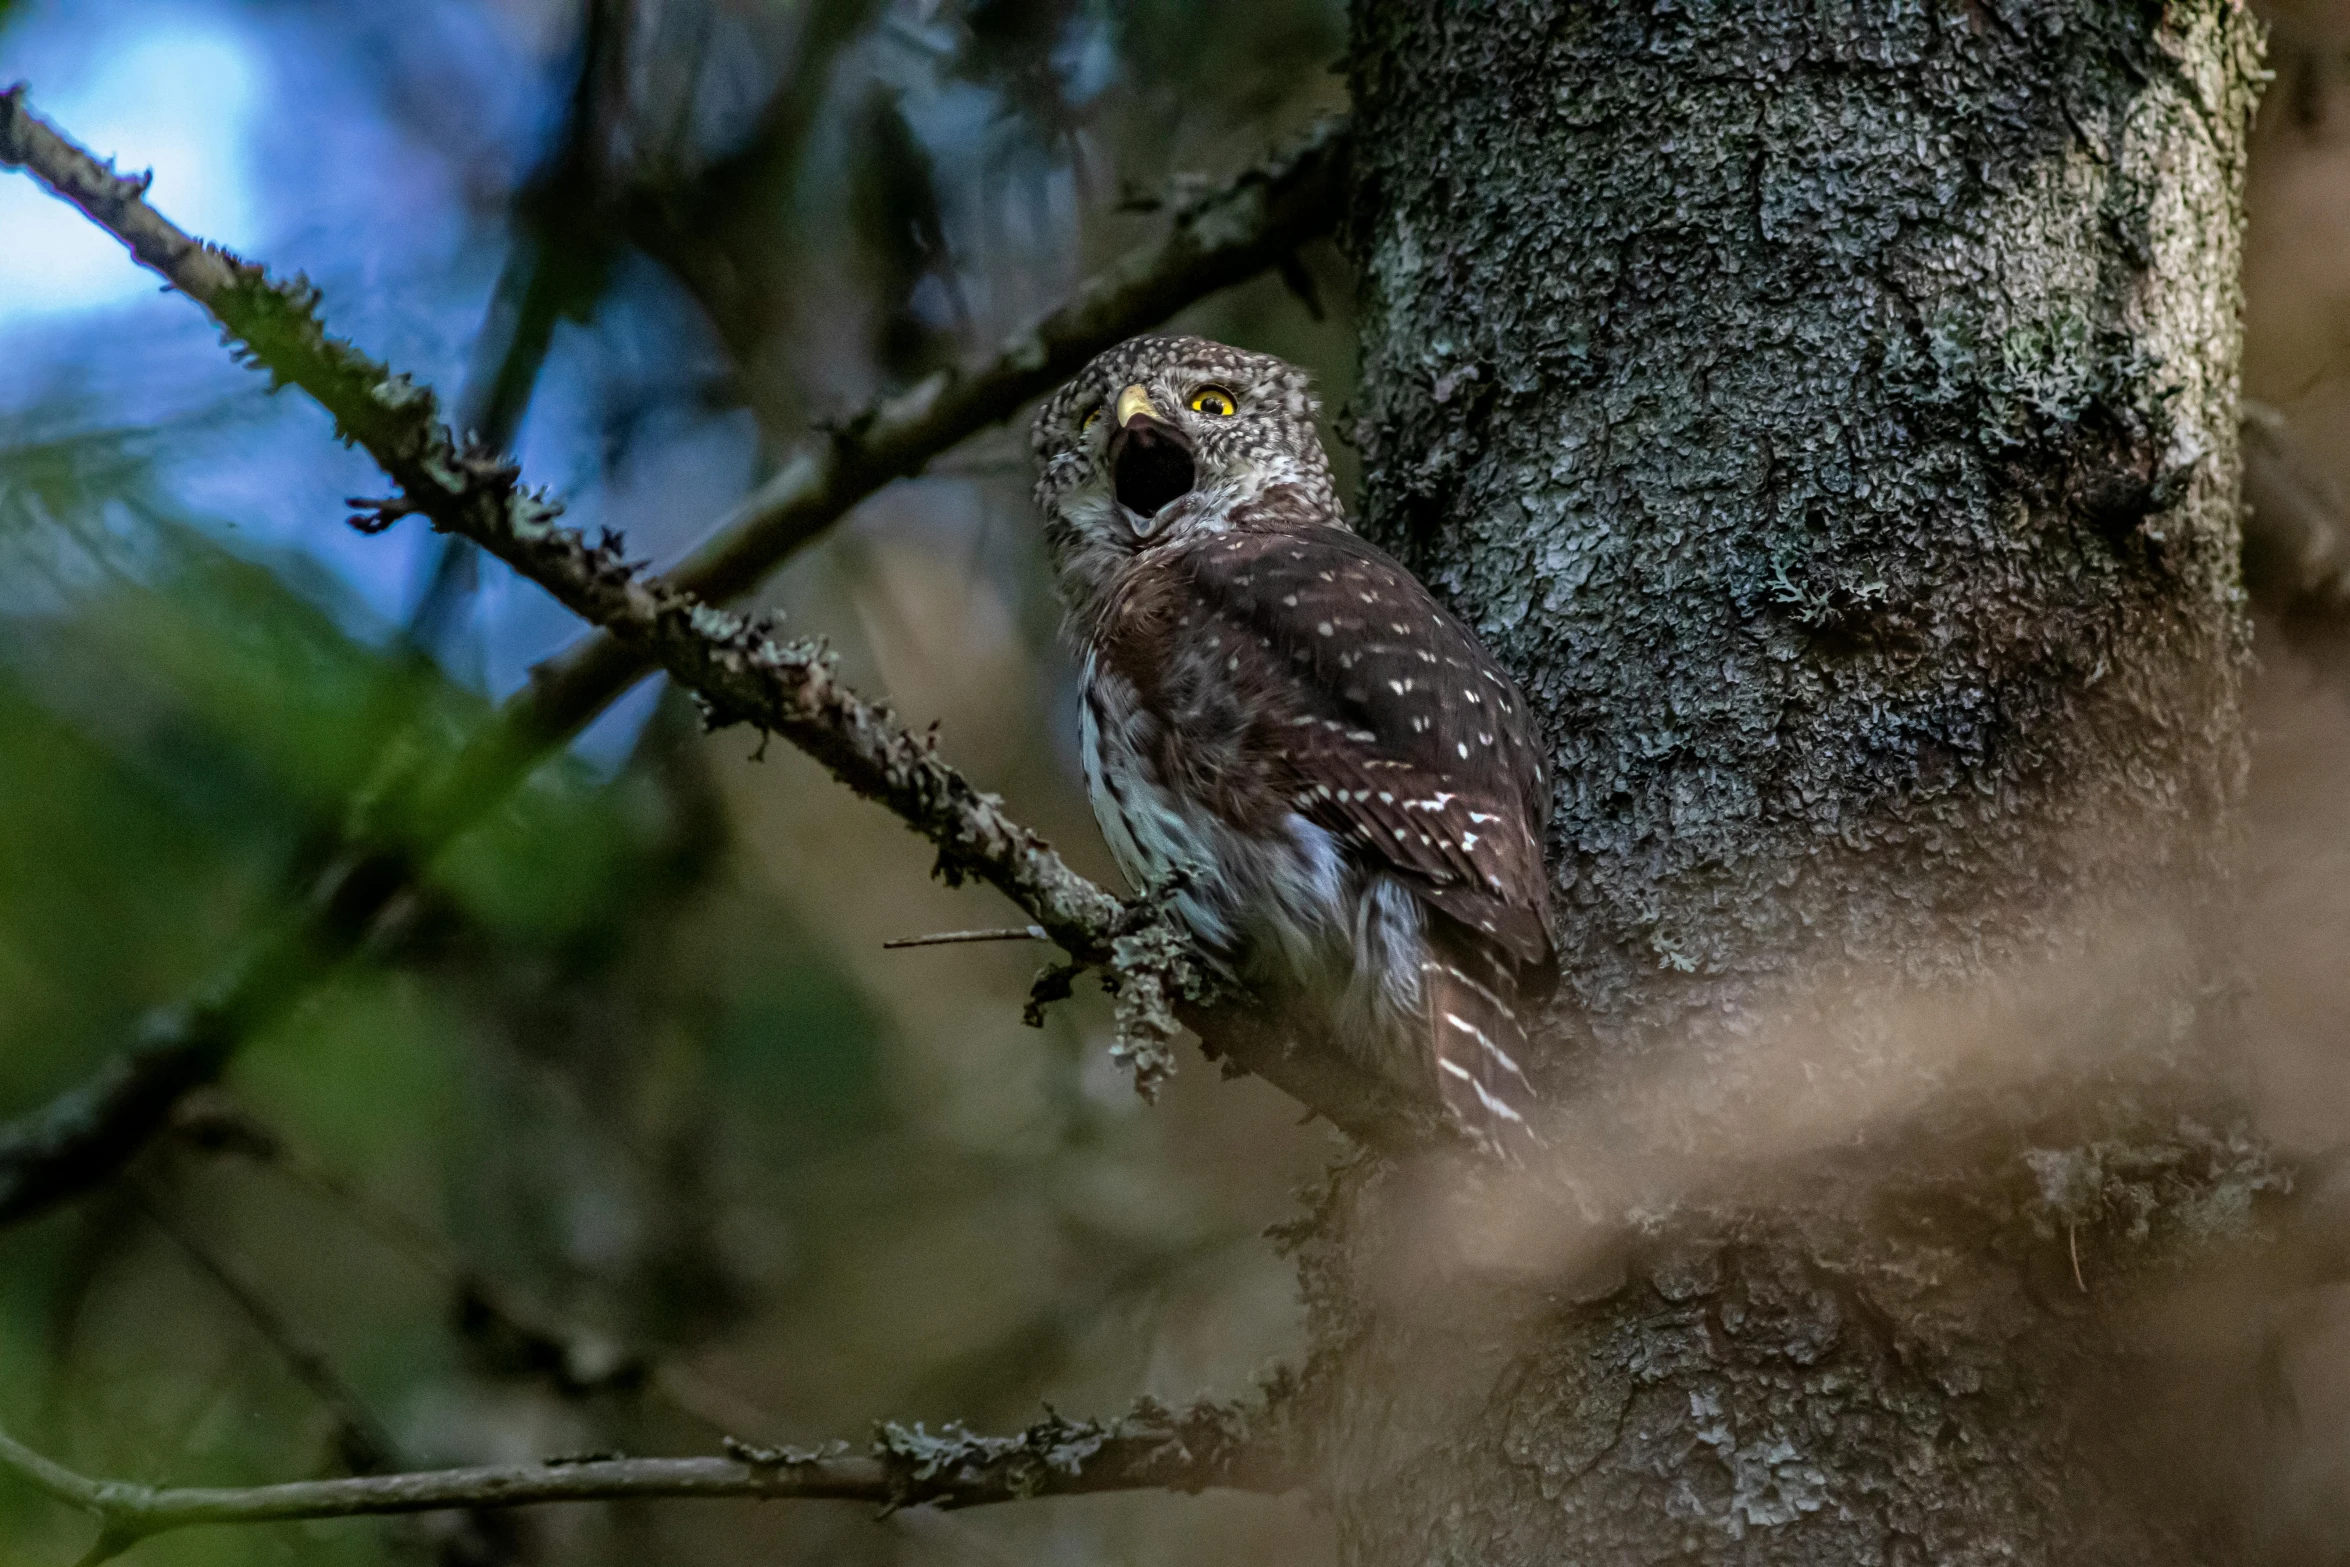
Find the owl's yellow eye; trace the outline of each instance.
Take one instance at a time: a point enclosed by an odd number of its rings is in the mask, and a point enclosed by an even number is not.
[[[1237,410],[1235,401],[1231,394],[1222,388],[1211,385],[1197,389],[1191,396],[1187,405],[1194,411],[1207,414],[1216,418],[1229,418],[1235,416]]]
[[[1079,425],[1079,435],[1087,434],[1099,420],[1102,412],[1100,405],[1088,409],[1082,416]]]

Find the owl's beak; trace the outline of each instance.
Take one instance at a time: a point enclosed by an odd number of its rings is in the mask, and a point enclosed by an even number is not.
[[[1192,441],[1184,431],[1161,416],[1140,385],[1129,385],[1119,393],[1113,408],[1115,426],[1110,439],[1108,452],[1116,498],[1136,519],[1138,533],[1148,535],[1159,511],[1192,489],[1196,480]]]
[[[1116,400],[1114,411],[1114,428],[1124,429],[1136,417],[1145,417],[1164,423],[1164,418],[1150,401],[1147,392],[1140,384],[1125,386]]]

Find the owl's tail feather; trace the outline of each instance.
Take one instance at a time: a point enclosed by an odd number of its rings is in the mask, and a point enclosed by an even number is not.
[[[1483,943],[1465,934],[1440,929],[1432,931],[1422,969],[1432,1065],[1442,1099],[1456,1124],[1490,1153],[1516,1161],[1545,1145],[1532,1124],[1535,1095],[1521,1063],[1527,1058],[1527,1028],[1519,1013],[1519,985],[1514,967]]]

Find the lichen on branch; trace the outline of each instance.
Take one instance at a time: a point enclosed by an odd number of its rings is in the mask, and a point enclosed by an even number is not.
[[[841,1441],[818,1448],[762,1447],[729,1438],[725,1457],[648,1458],[610,1457],[350,1477],[238,1488],[159,1487],[93,1479],[66,1468],[0,1431],[0,1469],[97,1520],[101,1535],[84,1562],[107,1560],[146,1538],[183,1528],[595,1501],[680,1499],[843,1500],[896,1509],[918,1506],[960,1508],[1054,1496],[1150,1489],[1195,1493],[1212,1487],[1278,1493],[1300,1484],[1285,1426],[1286,1384],[1277,1381],[1251,1402],[1203,1402],[1175,1410],[1146,1398],[1115,1420],[1070,1420],[1053,1413],[1011,1437],[982,1436],[951,1425],[938,1432],[884,1422],[861,1450]]]
[[[698,558],[671,580],[644,575],[610,532],[593,542],[561,523],[558,503],[522,485],[517,467],[497,453],[463,442],[442,422],[434,393],[327,333],[308,280],[273,281],[262,268],[181,232],[146,203],[146,178],[123,178],[25,109],[21,87],[0,95],[0,162],[21,166],[117,236],[137,258],[211,313],[235,351],[283,385],[298,386],[332,415],[338,434],[364,448],[398,488],[393,497],[355,501],[354,524],[372,533],[412,514],[477,543],[609,635],[628,660],[588,655],[599,680],[638,663],[656,663],[696,695],[712,725],[749,724],[798,745],[853,790],[884,805],[937,846],[945,874],[979,876],[1014,900],[1079,962],[1102,967],[1120,998],[1118,1053],[1147,1091],[1168,1070],[1181,1005],[1195,1025],[1216,981],[1160,909],[1129,906],[1071,870],[1047,844],[941,759],[887,710],[841,685],[821,645],[772,637],[769,627],[716,607],[693,585],[724,589],[746,561],[771,548],[789,508],[756,505],[734,531],[738,544]],[[1176,308],[1203,287],[1243,277],[1326,225],[1340,133],[1327,126],[1290,158],[1184,210],[1160,258],[1098,284],[1008,354],[995,381],[937,378],[841,430],[793,483],[827,495],[844,483],[873,487],[927,459],[945,406],[950,424],[1004,416],[1014,387],[1041,389],[1097,348],[1104,328],[1140,307]],[[1243,1025],[1222,1048],[1226,1059],[1260,1073],[1358,1137],[1388,1143],[1424,1136],[1429,1124],[1396,1089],[1361,1072],[1303,1060],[1286,1039]]]

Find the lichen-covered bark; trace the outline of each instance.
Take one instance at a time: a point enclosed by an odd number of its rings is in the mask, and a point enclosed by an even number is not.
[[[2122,1299],[2271,1180],[2258,1150],[2227,1132],[2203,1062],[2218,1010],[2203,916],[2224,907],[2228,812],[2243,766],[2236,691],[2246,643],[2234,567],[2237,192],[2258,61],[2254,24],[2229,0],[1499,0],[1357,0],[1355,250],[1365,272],[1362,520],[1473,620],[1545,709],[1559,767],[1553,847],[1566,975],[1546,1073],[1578,1202],[1367,1165],[1339,1181],[1306,1247],[1337,1514],[1351,1564],[2226,1560],[2188,1483],[2123,1451]],[[1508,1281],[1453,1240],[1509,1206]],[[1558,1237],[1587,1224],[1630,1231],[1612,1250]]]

